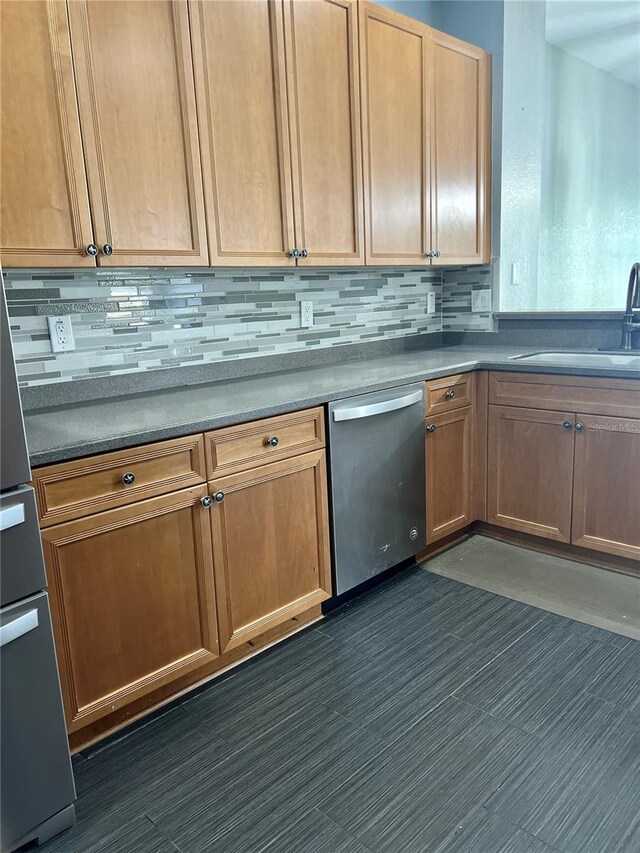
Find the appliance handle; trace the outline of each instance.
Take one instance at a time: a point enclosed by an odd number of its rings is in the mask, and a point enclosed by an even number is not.
[[[366,405],[342,409],[333,410],[333,421],[340,421],[353,420],[377,415],[405,408],[418,402],[423,399],[423,394],[422,389],[402,396]]]
[[[0,510],[0,531],[4,531],[25,522],[25,511],[24,504],[19,503]]]
[[[0,627],[0,647],[3,647],[38,627],[38,609],[32,609]]]

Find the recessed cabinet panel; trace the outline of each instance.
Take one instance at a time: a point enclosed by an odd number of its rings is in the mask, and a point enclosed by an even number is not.
[[[428,198],[429,170],[429,117],[428,58],[429,29],[420,23],[368,2],[360,2],[360,65],[362,78],[363,152],[364,157],[366,258],[368,264],[426,264],[430,231]]]
[[[347,264],[364,264],[362,176],[357,27],[357,4],[351,0],[285,0],[284,13],[293,172],[293,185],[296,214],[296,247],[307,249],[308,257],[298,259],[298,265]]]
[[[331,592],[325,459],[324,451],[316,451],[239,474],[218,479],[209,484],[211,493],[222,497],[211,508],[216,586],[218,601],[221,648],[223,652],[253,639],[268,630],[328,598]]]
[[[573,480],[574,426],[575,418],[573,414],[512,407],[489,406],[488,487],[487,522],[563,542],[570,542]]]
[[[48,528],[42,532],[57,651],[69,732],[75,731],[218,657],[209,511],[199,503],[206,494],[204,485]]]
[[[194,60],[202,140],[201,144],[206,193],[208,230],[212,265],[291,265],[295,263],[289,253],[294,247],[294,229],[289,138],[287,123],[286,87],[282,3],[275,0],[206,0],[190,3]]]
[[[577,414],[577,421],[583,427],[576,433],[572,541],[576,545],[640,560],[640,420]]]
[[[466,407],[428,418],[426,436],[427,498],[427,540],[429,544],[444,536],[470,524],[472,520],[472,407]]]
[[[93,242],[93,237],[72,61],[66,3],[55,0],[0,3],[1,66],[0,173],[0,258],[5,267],[95,267],[95,258],[86,253],[86,247]]]
[[[186,0],[129,0],[122,2],[75,0],[69,5],[75,69],[96,239],[99,247],[98,263],[102,266],[151,265],[206,265],[208,261],[203,195],[188,18]]]
[[[490,101],[490,56],[472,45],[433,30],[432,68],[434,90],[432,120],[432,196],[431,200],[432,246],[439,254],[437,264],[488,263],[490,259],[489,186],[491,116]]]

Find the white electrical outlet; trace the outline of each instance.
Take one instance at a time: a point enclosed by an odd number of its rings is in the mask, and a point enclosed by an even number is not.
[[[483,290],[479,291],[472,291],[471,306],[473,313],[482,313],[491,311],[491,294],[490,290]]]
[[[313,301],[300,301],[301,319],[301,327],[309,328],[314,326],[313,307]]]
[[[71,316],[49,316],[47,319],[52,350],[54,352],[66,352],[75,350],[75,345],[71,320]]]
[[[436,313],[436,295],[434,291],[428,291],[427,296],[427,314],[431,315]]]

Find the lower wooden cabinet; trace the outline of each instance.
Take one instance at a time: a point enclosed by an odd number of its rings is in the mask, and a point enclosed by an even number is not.
[[[625,557],[640,559],[640,419],[632,419],[578,414],[576,426],[581,425],[575,436],[575,460],[572,529],[572,542],[577,545]]]
[[[558,541],[569,542],[571,537],[571,516],[573,481],[574,428],[575,415],[568,413],[492,405],[489,410],[488,478],[487,522]]]
[[[325,454],[322,449],[210,482],[210,492],[216,498],[211,512],[215,576],[218,599],[220,639],[223,652],[253,639],[266,631],[330,597],[331,587]]]
[[[472,438],[473,408],[468,406],[428,417],[426,428],[427,523],[427,542],[431,543],[473,522],[472,489]]]
[[[214,587],[209,511],[200,502],[207,495],[206,486],[198,486],[47,528],[42,532],[56,645],[68,730],[73,732],[216,658],[219,650]]]

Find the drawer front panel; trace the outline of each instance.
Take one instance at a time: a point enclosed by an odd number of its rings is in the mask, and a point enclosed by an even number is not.
[[[218,430],[205,434],[208,477],[247,470],[255,465],[287,458],[306,452],[323,448],[325,444],[323,408],[312,409]]]
[[[523,374],[507,372],[491,372],[489,386],[489,402],[493,404],[541,409],[562,410],[598,414],[640,417],[640,380],[541,374]]]
[[[196,435],[148,445],[37,469],[33,477],[42,527],[135,502],[140,500],[205,482],[205,460],[203,435]]]
[[[427,414],[436,414],[471,405],[473,396],[473,374],[461,374],[430,381],[425,384],[425,406]]]

